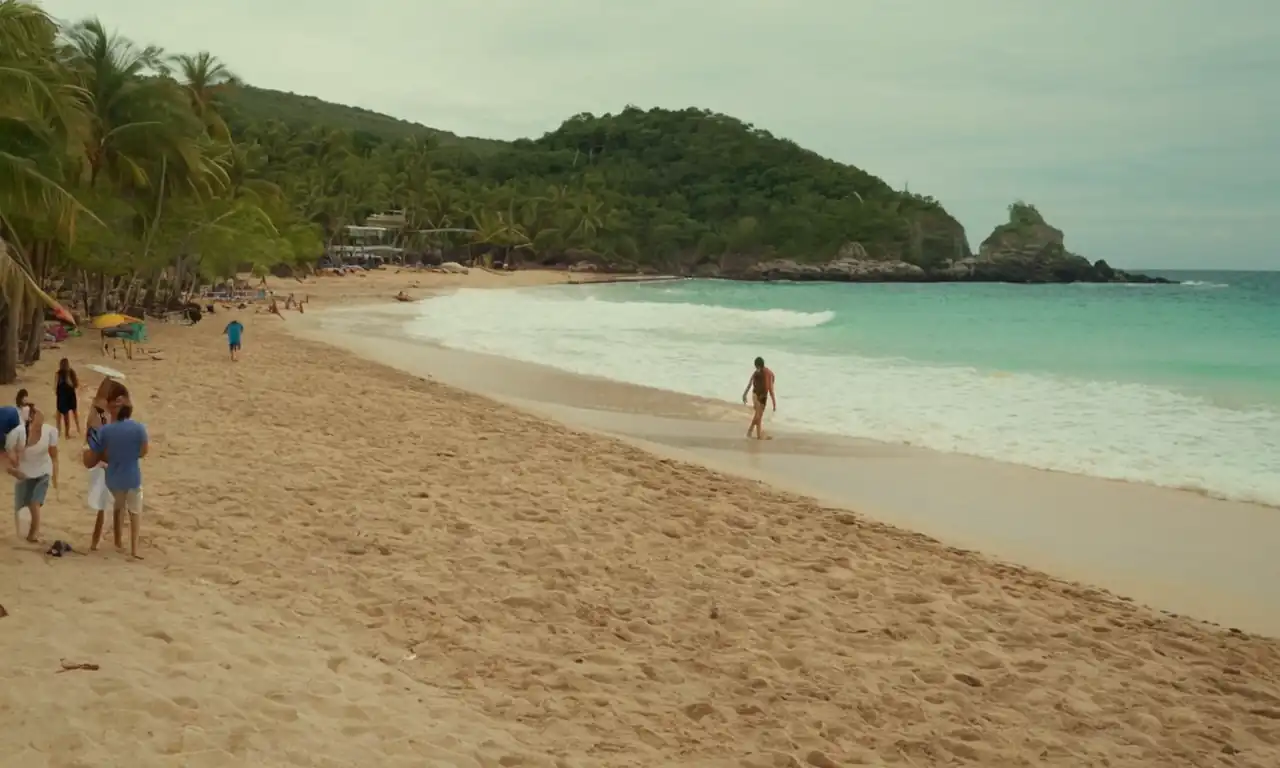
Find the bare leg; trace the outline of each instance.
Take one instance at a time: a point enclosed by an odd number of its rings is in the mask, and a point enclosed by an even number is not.
[[[95,525],[93,531],[91,543],[90,547],[90,551],[95,551],[98,549],[102,535],[105,519],[105,510],[98,510],[96,516]]]
[[[32,501],[28,506],[31,518],[30,527],[26,541],[34,543],[38,541],[39,534],[41,505]]]
[[[138,554],[139,521],[140,515],[131,512],[129,513],[130,525],[130,554],[133,559],[138,560],[142,559]]]
[[[124,515],[123,502],[116,502],[113,511],[113,532],[114,546],[118,549],[123,549],[123,519]]]

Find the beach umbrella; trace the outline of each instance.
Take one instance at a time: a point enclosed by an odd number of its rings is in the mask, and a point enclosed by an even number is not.
[[[137,318],[118,313],[109,313],[92,318],[91,327],[95,329],[105,329],[136,322],[142,322]]]
[[[122,381],[126,379],[126,375],[117,370],[98,364],[89,364],[85,366],[90,370],[112,379]]]

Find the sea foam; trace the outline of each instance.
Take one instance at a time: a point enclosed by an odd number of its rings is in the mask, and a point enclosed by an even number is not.
[[[408,334],[452,347],[544,364],[569,371],[733,402],[742,392],[754,357],[762,354],[778,375],[779,425],[920,446],[1095,476],[1201,490],[1225,498],[1280,504],[1280,414],[1266,407],[1227,408],[1185,393],[1148,384],[1086,380],[1042,374],[992,371],[864,355],[814,342],[814,334],[836,317],[833,311],[754,310],[693,304],[603,300],[579,291],[538,289],[509,291],[464,290],[416,305],[417,317],[404,325]]]

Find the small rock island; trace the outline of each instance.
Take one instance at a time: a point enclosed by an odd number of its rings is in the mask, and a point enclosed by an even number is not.
[[[1009,221],[996,227],[981,244],[977,255],[971,254],[961,231],[959,240],[954,242],[955,255],[930,268],[898,258],[875,258],[859,243],[846,243],[834,259],[820,263],[806,263],[788,259],[772,259],[716,271],[715,276],[733,279],[770,281],[774,280],[852,282],[999,282],[1023,284],[1112,283],[1168,284],[1174,282],[1163,278],[1128,272],[1113,268],[1103,260],[1091,261],[1066,249],[1064,233],[1047,222],[1034,205],[1019,201],[1009,205]]]

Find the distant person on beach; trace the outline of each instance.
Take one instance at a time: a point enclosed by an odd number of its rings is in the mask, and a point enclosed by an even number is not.
[[[28,416],[25,426],[21,424],[7,433],[4,439],[5,452],[9,454],[15,480],[14,497],[15,522],[20,531],[19,513],[25,508],[30,513],[30,524],[26,538],[28,542],[37,542],[39,534],[42,508],[45,503],[49,486],[57,487],[58,473],[57,452],[58,432],[55,426],[46,423],[40,411],[32,404],[27,404]]]
[[[74,423],[76,433],[80,432],[80,424],[78,414],[78,392],[80,385],[77,372],[71,367],[68,358],[62,358],[59,362],[59,367],[55,374],[55,392],[57,415],[62,434],[66,436],[72,436],[71,427]]]
[[[228,338],[231,360],[234,362],[238,361],[238,357],[242,344],[242,337],[244,330],[244,326],[237,320],[231,320],[224,329],[224,333]]]
[[[747,404],[749,393],[753,400],[753,417],[746,436],[750,439],[755,431],[755,437],[760,440],[767,439],[764,434],[762,425],[764,412],[767,404],[771,399],[773,409],[776,413],[777,405],[774,390],[774,374],[765,364],[763,358],[757,357],[754,361],[754,369],[742,396],[743,403]]]
[[[133,559],[140,560],[138,552],[139,527],[143,506],[141,460],[146,457],[149,447],[149,436],[144,425],[132,420],[132,408],[128,405],[121,405],[110,423],[97,430],[83,456],[85,468],[94,468],[106,462],[105,477],[106,486],[112,497],[114,530],[117,546],[121,543],[121,532],[124,514],[128,512],[130,527],[130,554]],[[101,534],[101,525],[95,524],[95,537],[90,549],[95,549]]]

